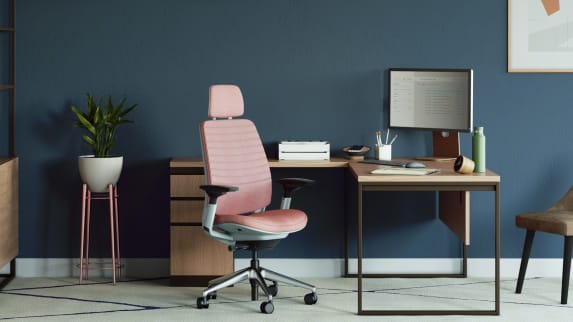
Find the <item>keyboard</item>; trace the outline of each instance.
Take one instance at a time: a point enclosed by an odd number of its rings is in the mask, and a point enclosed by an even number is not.
[[[409,163],[405,161],[391,160],[380,160],[372,159],[368,159],[366,160],[362,160],[358,162],[365,163],[369,163],[373,164],[384,165],[400,167],[406,167],[406,164]]]

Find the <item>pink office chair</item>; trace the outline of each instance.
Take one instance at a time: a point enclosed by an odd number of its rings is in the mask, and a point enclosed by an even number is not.
[[[307,222],[307,215],[300,210],[290,209],[291,198],[294,191],[314,181],[306,179],[292,178],[279,180],[285,190],[281,204],[281,209],[266,211],[265,208],[270,204],[272,189],[271,175],[267,159],[259,136],[255,126],[249,119],[233,119],[242,115],[244,110],[243,99],[240,89],[234,85],[212,85],[210,89],[209,116],[213,119],[201,123],[200,129],[207,185],[200,186],[207,195],[202,217],[202,225],[208,235],[228,245],[230,250],[250,250],[252,255],[250,267],[210,281],[208,286],[197,300],[197,308],[208,308],[210,299],[215,299],[218,290],[248,279],[251,286],[251,300],[258,300],[258,286],[269,299],[261,303],[260,310],[264,313],[274,312],[273,298],[278,292],[277,281],[311,290],[304,298],[305,304],[311,305],[317,302],[316,288],[311,285],[261,267],[257,255],[258,250],[271,249],[290,234],[303,229]],[[270,286],[267,281],[273,282]]]

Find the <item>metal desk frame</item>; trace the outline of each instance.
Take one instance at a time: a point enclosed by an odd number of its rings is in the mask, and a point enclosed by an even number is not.
[[[366,166],[362,164],[350,163],[349,167],[357,181],[358,189],[357,233],[358,237],[358,268],[357,272],[358,294],[358,315],[500,315],[500,179],[498,175],[490,171],[483,175],[477,174],[464,176],[455,174],[452,170],[444,168],[439,174],[426,176],[377,176],[368,174],[376,166]],[[390,277],[427,277],[448,276],[448,274],[441,275],[437,274],[364,274],[362,270],[363,252],[363,195],[364,191],[491,191],[495,193],[495,216],[494,220],[495,230],[495,308],[490,310],[363,310],[363,278]],[[459,277],[466,273],[467,253],[464,246],[464,272],[450,277]],[[438,164],[429,164],[429,168]]]

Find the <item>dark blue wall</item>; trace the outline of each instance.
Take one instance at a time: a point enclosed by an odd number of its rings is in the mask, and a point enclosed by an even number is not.
[[[334,152],[349,144],[374,144],[374,132],[385,125],[386,72],[389,67],[450,67],[475,69],[475,125],[484,125],[487,138],[487,167],[502,175],[502,257],[519,257],[524,233],[513,226],[515,213],[547,208],[569,188],[573,178],[571,139],[573,76],[569,74],[510,74],[506,73],[507,10],[505,1],[413,0],[368,0],[258,1],[110,0],[88,1],[56,0],[17,0],[17,153],[21,158],[20,188],[21,196],[20,257],[73,257],[79,254],[80,182],[76,164],[77,155],[89,152],[80,140],[80,130],[73,128],[69,104],[84,105],[84,94],[88,91],[97,96],[125,97],[140,106],[131,116],[137,124],[119,129],[116,152],[125,155],[125,166],[120,183],[121,219],[123,256],[131,257],[169,257],[169,201],[168,160],[176,156],[199,156],[198,123],[206,118],[208,86],[215,83],[234,83],[241,86],[246,102],[246,116],[255,121],[266,145],[271,147],[280,139],[329,139]],[[456,257],[459,249],[454,237],[434,216],[434,194],[396,195],[379,193],[366,195],[368,205],[366,255],[380,257]],[[342,257],[344,206],[354,209],[355,197],[344,201],[344,182],[352,189],[352,179],[341,169],[317,170],[274,170],[276,176],[291,175],[315,177],[320,183],[300,194],[294,204],[308,211],[310,218],[309,228],[281,244],[271,257]],[[492,196],[483,192],[472,194],[472,237],[470,257],[493,257]],[[394,149],[394,156],[421,156],[430,154],[430,132],[402,131]],[[561,239],[540,235],[532,252],[535,257],[561,257]],[[471,155],[470,134],[462,134],[462,153]],[[379,209],[392,209],[384,215]]]

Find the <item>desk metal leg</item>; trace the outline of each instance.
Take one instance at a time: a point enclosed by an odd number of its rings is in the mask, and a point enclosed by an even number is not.
[[[358,313],[359,315],[364,313],[362,309],[362,288],[363,284],[362,277],[362,270],[363,248],[363,229],[362,231],[363,223],[362,217],[363,213],[363,197],[362,184],[358,183],[358,203],[357,226],[358,231],[357,236],[358,247],[357,260],[357,270],[358,306]]]
[[[500,185],[498,182],[495,187],[495,309],[493,313],[496,315],[500,315]]]
[[[401,278],[405,277],[412,278],[430,278],[434,277],[451,278],[467,278],[467,246],[462,240],[462,269],[461,273],[447,274],[361,274],[365,278]],[[348,207],[349,204],[348,199],[348,194],[345,190],[344,197],[344,272],[342,277],[351,278],[357,278],[357,273],[349,273],[349,246],[350,240],[349,235],[350,227],[349,229],[350,217]],[[348,179],[345,175],[345,187],[348,187]],[[362,197],[360,192],[359,194],[360,198]]]
[[[362,274],[363,247],[363,231],[362,227],[363,221],[363,200],[362,195],[364,190],[362,184],[358,183],[358,199],[357,230],[358,234],[357,238],[358,250],[358,263],[357,282],[358,290],[357,294],[358,300],[358,315],[500,315],[500,186],[497,182],[494,187],[495,197],[495,218],[494,222],[495,230],[495,310],[364,310],[362,305],[363,301],[363,277],[389,277],[390,274]],[[467,252],[465,244],[464,249],[463,275],[467,275]],[[421,276],[414,276],[407,274],[402,275],[392,274],[396,277],[424,277],[429,274],[421,274]],[[456,274],[458,278],[461,274]],[[427,276],[431,278],[436,276]]]
[[[344,185],[345,189],[344,194],[344,202],[343,206],[344,216],[344,272],[343,277],[351,277],[349,274],[349,217],[349,213],[348,208],[349,204],[348,199],[348,193],[346,187],[348,187],[348,174],[344,173]]]

